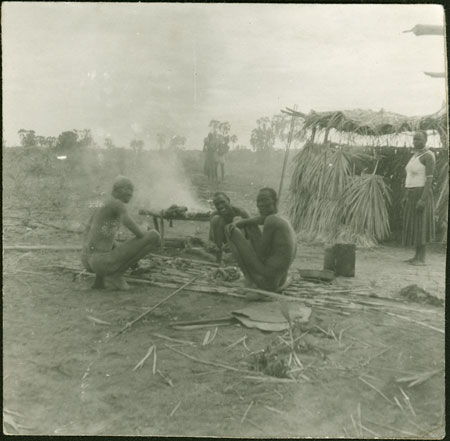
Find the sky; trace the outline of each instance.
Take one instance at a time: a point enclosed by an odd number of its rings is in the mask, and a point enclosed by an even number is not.
[[[187,137],[186,148],[195,149],[202,148],[210,120],[228,121],[240,144],[248,146],[251,132],[259,117],[276,115],[282,108],[296,106],[302,112],[360,108],[391,111],[407,115],[423,115],[438,112],[446,98],[446,80],[426,76],[423,72],[445,72],[445,44],[443,36],[420,36],[401,32],[419,24],[444,24],[444,10],[438,5],[208,4],[156,3],[96,3],[2,2],[3,95],[3,137],[7,145],[17,145],[19,129],[34,130],[40,136],[57,136],[64,130],[91,129],[95,140],[102,146],[105,137],[111,137],[115,145],[127,147],[132,139],[143,139],[146,148],[157,148],[156,133],[174,133]]]

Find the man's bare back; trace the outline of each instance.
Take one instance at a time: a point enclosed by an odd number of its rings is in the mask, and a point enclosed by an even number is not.
[[[86,228],[83,245],[82,262],[86,269],[96,274],[96,280],[92,288],[104,288],[104,276],[110,276],[115,286],[120,289],[129,289],[121,275],[131,266],[137,262],[155,247],[159,245],[160,237],[156,231],[143,232],[129,215],[125,204],[130,201],[134,190],[133,185],[129,179],[120,176],[115,182],[111,196],[106,202],[93,213]],[[122,224],[134,234],[135,238],[119,245],[115,242],[116,234]]]
[[[88,254],[96,252],[107,252],[113,249],[115,245],[115,237],[122,223],[122,220],[127,211],[124,203],[119,200],[113,198],[108,200],[94,212],[89,221],[88,227],[85,232],[83,248],[84,252]]]
[[[263,226],[263,232],[261,242],[261,259],[267,266],[275,271],[287,271],[295,258],[296,252],[296,237],[293,229],[289,222],[278,214],[273,214],[266,217]]]

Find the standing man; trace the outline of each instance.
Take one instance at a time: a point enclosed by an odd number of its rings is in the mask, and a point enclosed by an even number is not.
[[[204,144],[203,151],[205,154],[204,172],[208,179],[208,180],[217,181],[217,147],[215,137],[212,133],[209,133],[207,137],[204,140]]]
[[[289,221],[279,215],[277,207],[278,201],[276,192],[271,188],[264,188],[259,191],[257,198],[257,207],[261,216],[253,218],[236,220],[225,228],[231,250],[245,276],[248,285],[275,292],[280,291],[288,285],[288,271],[296,255],[296,235]],[[262,234],[248,241],[237,227],[241,228],[261,224],[263,228]]]
[[[87,270],[96,274],[96,278],[92,289],[105,289],[105,277],[107,276],[117,290],[128,290],[129,286],[123,278],[124,272],[160,244],[160,234],[154,230],[147,232],[143,232],[128,213],[126,205],[132,198],[134,188],[131,180],[120,175],[114,182],[112,190],[111,197],[95,210],[89,221],[85,231],[81,261]],[[127,227],[136,237],[120,245],[116,243],[115,238],[121,225]]]
[[[226,136],[224,137],[220,137],[223,139],[221,139],[218,147],[217,156],[217,165],[220,166],[221,176],[221,180],[223,181],[224,180],[225,172],[225,159],[227,154],[229,150],[229,138],[230,137]]]

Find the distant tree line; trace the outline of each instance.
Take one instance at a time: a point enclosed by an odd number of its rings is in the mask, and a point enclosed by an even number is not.
[[[63,132],[57,137],[50,136],[48,137],[37,135],[34,130],[19,129],[18,133],[20,140],[21,146],[27,148],[37,147],[53,149],[64,151],[69,151],[78,148],[87,147],[93,143],[93,138],[89,129],[66,131]]]
[[[257,126],[251,133],[250,143],[253,150],[260,153],[273,151],[276,140],[278,140],[283,143],[286,142],[289,134],[291,123],[291,116],[281,113],[273,116],[272,118],[266,117],[259,118],[256,122]],[[293,138],[297,138],[303,125],[301,120],[294,118]]]

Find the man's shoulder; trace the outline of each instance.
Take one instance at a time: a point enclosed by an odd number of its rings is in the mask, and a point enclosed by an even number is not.
[[[278,213],[274,213],[266,217],[264,224],[267,225],[286,226],[290,226],[290,223],[288,219]]]
[[[239,216],[244,218],[248,218],[249,217],[249,213],[245,210],[241,208],[235,206],[231,206],[231,207],[233,211],[233,215],[235,216]]]
[[[123,212],[126,211],[126,207],[125,203],[115,198],[109,198],[103,203],[103,207],[102,208],[107,211],[119,212]]]

